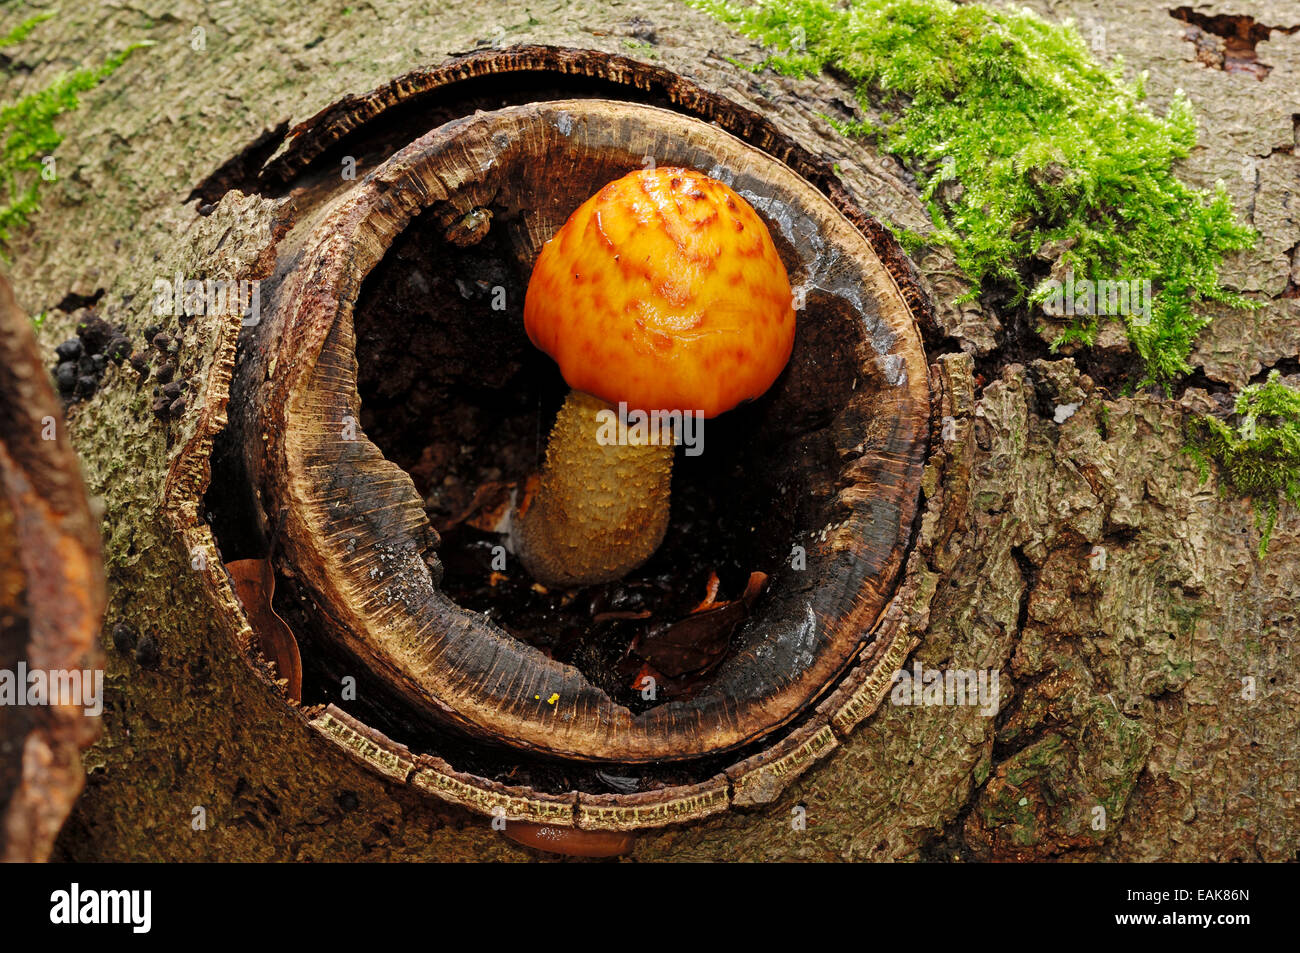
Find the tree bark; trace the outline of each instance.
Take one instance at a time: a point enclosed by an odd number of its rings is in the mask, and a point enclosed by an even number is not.
[[[1274,32],[1258,53],[1273,69],[1264,80],[1205,67],[1166,8],[1140,0],[1029,4],[1051,19],[1088,18],[1105,27],[1106,53],[1149,73],[1154,108],[1183,87],[1202,115],[1202,146],[1181,171],[1200,186],[1221,178],[1263,236],[1257,249],[1228,262],[1227,284],[1261,297],[1263,311],[1221,313],[1193,356],[1203,374],[1177,398],[1113,396],[1070,360],[1038,360],[1042,344],[981,303],[953,304],[963,288],[941,250],[919,259],[940,326],[928,336],[944,427],[930,462],[912,567],[911,633],[920,643],[905,666],[998,670],[1002,702],[995,718],[973,707],[886,704],[770,806],[640,835],[631,852],[638,859],[1293,859],[1300,848],[1295,592],[1300,585],[1300,521],[1284,508],[1266,558],[1259,559],[1250,503],[1220,496],[1217,475],[1203,485],[1182,449],[1184,417],[1297,353],[1296,218],[1295,90],[1300,88],[1300,35]],[[158,366],[171,358],[186,385],[184,407],[154,414],[153,378],[142,382],[129,365],[110,369],[95,395],[68,408],[68,424],[92,496],[100,498],[109,601],[103,631],[135,635],[107,649],[107,699],[101,740],[86,754],[87,786],[55,850],[64,859],[523,859],[540,856],[503,838],[480,819],[367,769],[321,740],[245,662],[215,618],[213,590],[193,567],[198,537],[177,532],[174,513],[210,475],[192,464],[222,425],[234,332],[204,317],[164,331],[179,338],[175,356],[147,348],[155,278],[267,273],[283,210],[270,197],[230,192],[202,215],[187,197],[203,178],[267,133],[301,122],[336,100],[485,44],[548,43],[604,50],[667,67],[767,117],[812,153],[827,156],[864,209],[884,221],[925,231],[925,210],[894,161],[835,133],[826,118],[854,116],[853,93],[832,78],[798,80],[741,71],[728,61],[758,62],[763,52],[698,11],[664,0],[640,0],[619,6],[576,0],[530,14],[502,2],[358,3],[347,13],[300,0],[237,4],[53,4],[57,14],[16,49],[12,94],[39,88],[70,62],[95,61],[133,41],[154,39],[62,121],[57,175],[34,228],[14,241],[11,274],[22,307],[49,314],[38,334],[46,358],[86,314],[70,296],[100,296],[94,306]],[[1285,2],[1256,4],[1259,22],[1289,27]]]

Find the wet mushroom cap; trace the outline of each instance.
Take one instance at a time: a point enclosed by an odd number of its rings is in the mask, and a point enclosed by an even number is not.
[[[526,330],[534,345],[555,359],[569,386],[615,404],[625,400],[630,410],[698,411],[710,418],[763,394],[783,371],[793,348],[795,318],[788,276],[765,224],[742,197],[724,184],[695,171],[668,167],[634,172],[610,183],[581,205],[541,251],[529,282],[524,311]]]

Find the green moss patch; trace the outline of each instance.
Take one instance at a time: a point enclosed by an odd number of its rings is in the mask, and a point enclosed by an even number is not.
[[[1200,416],[1189,422],[1187,451],[1197,462],[1203,483],[1208,477],[1210,461],[1218,463],[1232,489],[1253,501],[1261,537],[1258,550],[1260,556],[1265,555],[1283,500],[1300,507],[1300,391],[1283,384],[1277,371],[1272,371],[1265,382],[1244,388],[1237,397],[1234,409],[1236,417],[1235,426],[1211,416]]]
[[[117,69],[134,50],[151,43],[138,43],[109,58],[101,67],[80,69],[57,76],[46,88],[30,94],[14,102],[0,106],[0,251],[8,243],[12,229],[24,226],[39,207],[39,190],[47,180],[45,161],[64,139],[54,126],[58,116],[78,107],[80,95],[96,86]],[[0,36],[0,49],[19,43],[53,14],[46,13],[27,18]]]
[[[1190,104],[1179,94],[1160,118],[1144,104],[1143,79],[1126,84],[1119,68],[1095,61],[1075,28],[1050,24],[1028,11],[936,0],[770,0],[743,6],[721,0],[691,0],[740,31],[782,51],[760,64],[782,73],[805,75],[829,68],[853,83],[860,101],[883,116],[878,123],[840,124],[844,132],[871,138],[914,173],[934,226],[934,234],[901,236],[912,246],[939,243],[950,246],[960,267],[983,291],[992,291],[1010,304],[1037,307],[1049,297],[1052,277],[1118,282],[1150,281],[1154,290],[1149,314],[1118,315],[1142,364],[1138,385],[1164,384],[1191,370],[1187,361],[1196,335],[1209,321],[1196,307],[1209,300],[1250,308],[1254,303],[1222,287],[1217,272],[1224,255],[1253,245],[1254,231],[1237,222],[1222,184],[1212,193],[1189,187],[1171,169],[1196,143],[1196,123]],[[1093,342],[1104,316],[1075,316],[1053,345]],[[1051,249],[1052,275],[1038,254]]]

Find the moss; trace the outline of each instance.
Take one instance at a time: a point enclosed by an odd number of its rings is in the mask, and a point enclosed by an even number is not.
[[[81,94],[95,87],[118,68],[136,48],[153,44],[145,42],[135,44],[109,58],[103,65],[60,74],[45,88],[29,94],[15,102],[0,106],[0,255],[8,242],[11,230],[26,225],[39,206],[39,191],[45,181],[43,160],[54,152],[64,137],[55,128],[55,120],[62,114],[76,108]],[[0,37],[0,50],[21,41],[53,14],[41,14],[26,19]]]
[[[1055,249],[1057,278],[1072,270],[1077,279],[1152,281],[1151,315],[1121,317],[1143,368],[1137,386],[1167,382],[1190,370],[1188,359],[1195,336],[1210,320],[1195,307],[1207,300],[1254,308],[1255,303],[1222,287],[1217,269],[1225,253],[1252,247],[1254,232],[1236,221],[1223,184],[1210,194],[1182,183],[1171,168],[1196,145],[1196,123],[1188,100],[1177,94],[1164,117],[1155,116],[1144,103],[1144,74],[1135,84],[1123,81],[1120,66],[1106,67],[1094,60],[1074,26],[1051,25],[1029,11],[935,0],[769,0],[743,7],[721,0],[691,0],[746,34],[783,51],[760,64],[790,75],[832,69],[854,84],[861,103],[878,111],[879,123],[839,124],[845,132],[871,138],[913,171],[935,228],[931,235],[902,235],[911,246],[947,244],[966,275],[1011,306],[1038,307],[1049,295],[1047,266],[1037,253]],[[1094,342],[1101,317],[1076,318],[1052,345]]]
[[[1196,461],[1203,483],[1208,477],[1211,460],[1219,465],[1230,487],[1253,501],[1261,537],[1258,549],[1260,557],[1265,555],[1283,500],[1300,506],[1300,392],[1282,382],[1278,371],[1273,370],[1264,383],[1248,386],[1239,393],[1235,403],[1236,426],[1210,416],[1198,416],[1187,424],[1188,440],[1184,450]]]
[[[0,38],[0,49],[15,45],[24,39],[41,23],[53,17],[53,11],[35,15],[19,23]]]
[[[1177,624],[1178,634],[1189,637],[1194,631],[1196,622],[1202,615],[1202,607],[1198,605],[1173,605],[1170,611]]]

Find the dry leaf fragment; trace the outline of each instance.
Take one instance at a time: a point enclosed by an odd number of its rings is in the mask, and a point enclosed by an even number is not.
[[[721,661],[729,645],[732,631],[748,614],[751,606],[761,593],[768,579],[767,574],[755,572],[750,575],[744,594],[739,600],[716,602],[716,576],[711,576],[707,598],[686,617],[668,625],[653,627],[633,644],[632,650],[664,674],[673,678],[706,670]]]
[[[300,703],[302,699],[302,666],[300,652],[295,638],[287,625],[271,607],[275,581],[273,569],[269,558],[236,560],[225,564],[245,610],[263,656],[275,665],[277,677],[286,681],[286,691],[290,699]]]

